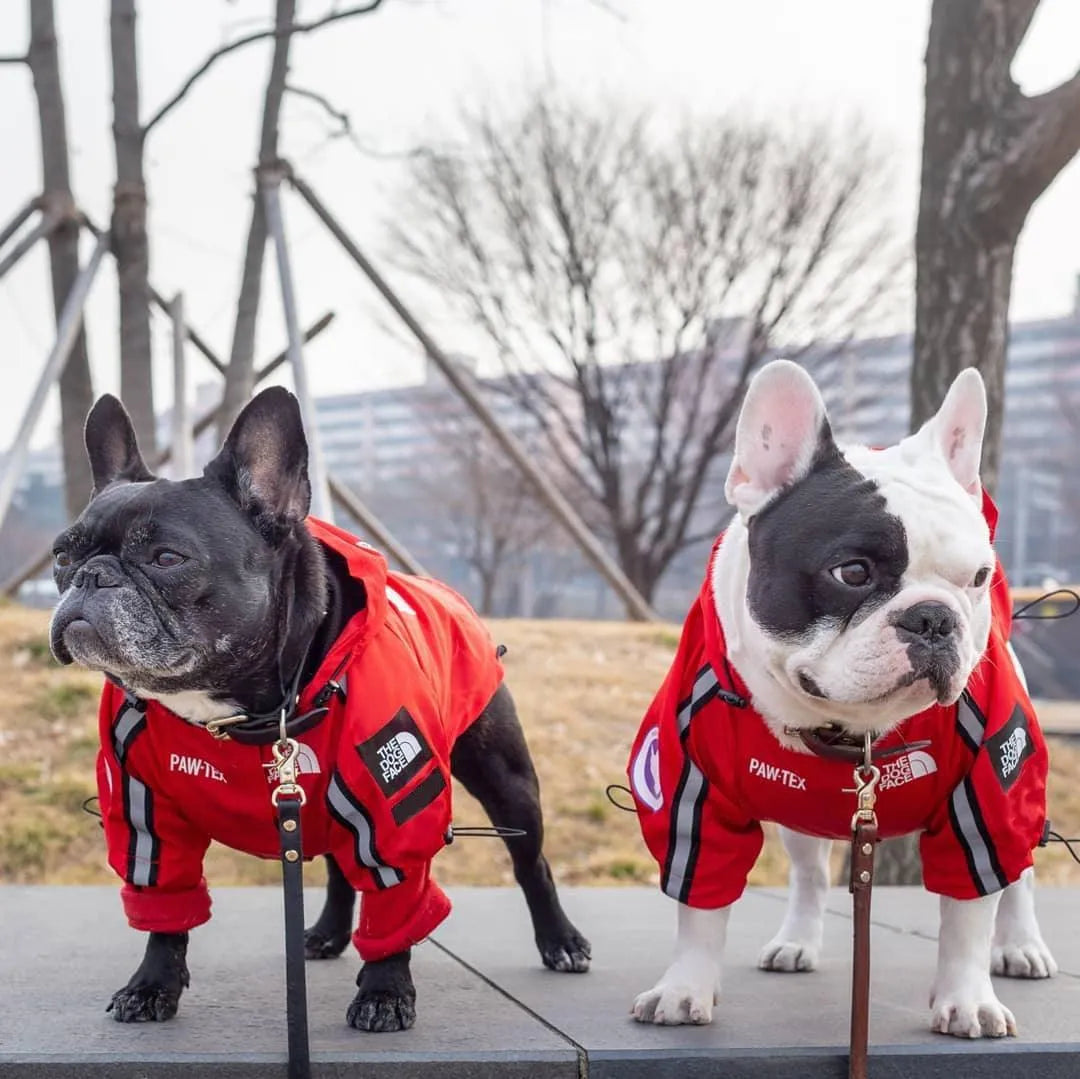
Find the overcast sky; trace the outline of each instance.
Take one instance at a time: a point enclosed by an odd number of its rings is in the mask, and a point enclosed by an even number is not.
[[[883,207],[913,231],[922,108],[922,73],[930,0],[605,0],[386,0],[381,11],[294,40],[291,81],[324,94],[348,114],[362,143],[386,155],[444,131],[461,99],[510,102],[545,78],[576,93],[622,97],[673,116],[745,107],[763,115],[846,114],[857,107],[897,155],[893,205]],[[190,321],[227,356],[249,210],[261,102],[271,50],[267,41],[227,56],[150,138],[147,155],[152,282],[166,296],[183,289]],[[345,391],[415,377],[420,366],[376,298],[299,201],[289,196],[285,207],[303,324],[334,308],[338,322],[306,352],[315,393]],[[107,221],[113,180],[107,0],[56,0],[76,199],[99,221]],[[364,247],[382,251],[382,222],[393,213],[401,165],[394,159],[363,154],[347,140],[327,138],[332,127],[315,105],[287,100],[282,149]],[[143,117],[149,116],[213,47],[266,24],[273,0],[140,0],[139,39]],[[1055,316],[1069,310],[1080,265],[1080,162],[1074,161],[1035,207],[1020,242],[1013,293],[1013,319]],[[46,261],[39,253],[0,280],[0,446],[8,445],[53,336]],[[40,188],[39,144],[29,72],[0,65],[0,219],[5,220]],[[1044,0],[1013,72],[1026,92],[1038,92],[1069,76],[1080,63],[1080,0]],[[87,311],[96,390],[118,390],[115,279],[107,262]],[[266,358],[284,345],[273,259],[268,257],[258,355]],[[0,55],[23,51],[28,38],[25,0],[0,0]],[[171,397],[168,340],[156,319],[157,402],[164,407]],[[447,350],[468,347],[458,326],[436,324]],[[59,409],[52,403],[39,428],[36,445],[53,439]],[[305,19],[329,10],[329,0],[299,0]],[[192,378],[204,382],[212,369],[193,357]]]

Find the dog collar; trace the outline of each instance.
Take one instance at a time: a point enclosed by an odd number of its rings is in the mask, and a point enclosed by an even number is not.
[[[815,728],[785,727],[785,733],[799,738],[805,747],[817,756],[854,765],[865,763],[865,740],[850,734],[837,724],[833,723]],[[897,746],[885,747],[872,746],[870,762],[875,763],[915,749],[923,748],[931,744],[928,740],[913,743],[903,742]],[[878,736],[875,732],[871,732],[875,740]]]

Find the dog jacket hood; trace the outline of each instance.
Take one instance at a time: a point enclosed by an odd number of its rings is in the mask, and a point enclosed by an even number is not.
[[[674,662],[643,720],[629,757],[628,774],[644,839],[661,868],[661,887],[668,895],[690,906],[719,909],[740,897],[763,842],[761,821],[771,821],[814,836],[848,840],[855,806],[851,765],[783,747],[749,701],[748,690],[728,663],[709,573],[685,623]],[[876,811],[883,839],[919,831],[924,883],[930,891],[963,900],[990,893],[1013,883],[1032,862],[1032,850],[1041,840],[1045,821],[1046,747],[1008,642],[1012,604],[1000,564],[991,583],[992,624],[987,647],[957,705],[932,707],[908,719],[874,743],[887,749],[927,740],[929,744],[882,760]],[[987,499],[986,513],[992,529],[997,514]]]
[[[300,712],[311,708],[315,697],[332,679],[344,689],[332,696],[326,717],[299,736],[298,781],[308,797],[301,813],[304,857],[330,853],[362,897],[359,926],[352,938],[363,960],[375,960],[395,953],[425,938],[449,913],[449,901],[430,875],[430,860],[449,840],[451,820],[450,755],[455,741],[489,703],[503,676],[493,640],[467,602],[440,582],[390,572],[380,554],[334,526],[309,518],[307,525],[315,540],[345,558],[350,575],[363,584],[368,602],[345,626],[300,696]],[[271,747],[220,740],[154,701],[135,701],[107,682],[101,701],[97,779],[110,864],[125,882],[121,894],[128,920],[135,929],[178,933],[207,921],[211,902],[201,868],[210,840],[265,858],[279,857],[279,843],[270,794],[273,784]]]

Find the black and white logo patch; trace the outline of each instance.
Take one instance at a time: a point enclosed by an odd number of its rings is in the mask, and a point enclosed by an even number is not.
[[[385,795],[391,796],[401,789],[432,759],[433,755],[417,725],[405,708],[401,708],[390,721],[374,735],[356,747],[358,752]]]
[[[1020,706],[1016,705],[1008,722],[997,734],[987,739],[985,745],[995,771],[1005,791],[1009,790],[1019,776],[1023,762],[1036,751],[1028,726],[1026,717]]]

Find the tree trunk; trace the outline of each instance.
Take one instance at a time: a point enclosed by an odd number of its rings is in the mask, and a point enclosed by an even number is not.
[[[1040,0],[934,0],[926,59],[926,97],[920,204],[916,240],[916,320],[914,361],[911,376],[911,429],[916,429],[937,410],[953,378],[963,367],[977,366],[987,384],[989,412],[983,459],[983,483],[993,491],[998,477],[1004,400],[1004,383],[1013,256],[1020,231],[1035,200],[1080,148],[1080,74],[1050,92],[1029,99],[1022,94],[1010,75],[1013,60]]]
[[[31,33],[28,60],[37,99],[41,143],[44,210],[57,209],[63,213],[63,220],[48,239],[54,309],[57,319],[79,271],[79,225],[75,215],[70,179],[65,109],[60,78],[58,51],[52,0],[30,0],[30,21]],[[84,508],[93,486],[82,436],[84,420],[94,401],[85,330],[80,328],[60,380],[62,454],[65,480],[65,505],[68,517],[73,519]]]
[[[151,358],[149,256],[147,229],[147,200],[143,166],[143,136],[139,118],[139,91],[136,40],[135,0],[111,0],[110,31],[113,82],[114,138],[117,177],[112,218],[112,247],[116,262],[119,291],[120,332],[121,396],[131,417],[144,455],[153,455],[156,445]]]
[[[982,469],[983,483],[992,491],[998,479],[1004,406],[1004,387],[1013,258],[1017,239],[1033,203],[1080,147],[1080,73],[1053,90],[1031,98],[1023,96],[1011,76],[1011,66],[1040,0],[934,0],[926,58],[926,99],[920,201],[916,240],[916,330],[911,382],[911,430],[915,430],[937,410],[954,376],[965,366],[977,366],[986,382],[989,410]],[[919,884],[920,874],[916,843],[912,837],[881,849],[878,882]]]
[[[231,350],[225,381],[223,402],[218,421],[218,438],[223,441],[236,417],[253,393],[255,340],[267,236],[267,225],[257,175]],[[281,106],[285,90],[291,34],[284,32],[295,22],[296,0],[276,0],[275,25],[277,32],[265,97],[260,137],[258,165],[259,169],[273,164],[278,158],[278,141]]]

